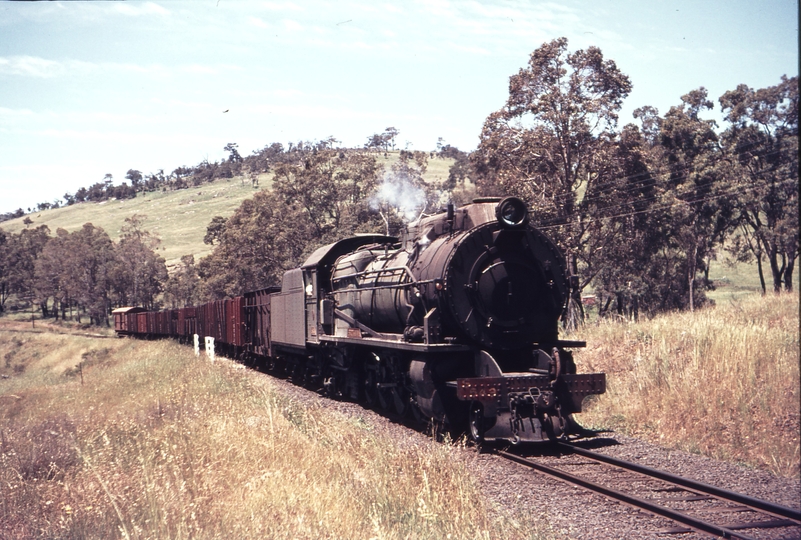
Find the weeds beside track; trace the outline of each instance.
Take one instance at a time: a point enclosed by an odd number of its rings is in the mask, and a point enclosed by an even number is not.
[[[799,295],[794,293],[751,297],[721,302],[716,306],[689,313],[672,313],[637,322],[605,321],[586,325],[580,332],[589,347],[575,355],[580,370],[607,372],[607,393],[588,403],[580,421],[598,428],[610,428],[624,433],[643,437],[659,444],[766,469],[778,475],[798,477],[800,460],[799,429],[801,376],[799,372]]]
[[[298,402],[277,390],[275,380],[224,359],[212,364],[205,357],[195,358],[192,349],[170,341],[95,340],[78,336],[18,333],[0,330],[0,358],[9,357],[11,376],[0,381],[0,538],[217,538],[463,538],[534,537],[527,525],[510,522],[485,503],[464,461],[452,457],[459,448],[423,440],[421,444],[402,444],[373,430],[368,420],[326,410],[324,399],[317,406]],[[83,385],[75,367],[82,361]]]

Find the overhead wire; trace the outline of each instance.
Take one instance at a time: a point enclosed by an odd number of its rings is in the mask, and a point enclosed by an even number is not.
[[[666,167],[625,176],[616,177],[592,187],[592,196],[582,198],[580,203],[594,203],[606,198],[605,194],[612,192],[621,195],[632,192],[659,187],[658,177],[671,174],[671,182],[680,182],[685,181],[691,176],[692,164],[683,167],[670,169]],[[713,195],[692,200],[679,200],[668,206],[660,206],[608,216],[600,216],[584,223],[603,219],[610,219],[651,212],[659,212],[671,207],[682,204],[692,204],[720,198],[732,195],[743,188],[751,190],[767,186],[771,183],[778,187],[793,181],[797,182],[797,178],[791,178],[778,183],[767,180],[760,183],[751,182],[747,183],[728,184],[727,191],[719,192]],[[651,196],[625,200],[606,207],[602,210],[609,211],[618,208],[638,204],[650,204],[667,193],[663,191]],[[738,152],[734,154],[721,155],[715,156],[717,162],[728,160],[738,159],[759,144],[753,143],[748,145],[737,147]],[[768,149],[763,152],[754,153],[752,157],[767,158],[785,152],[788,148]],[[556,205],[575,195],[575,192],[557,194],[549,199]],[[544,223],[540,228],[554,228],[565,224]]]
[[[754,189],[767,185],[767,182],[763,182],[761,186],[753,184],[749,186],[740,186],[742,185],[731,186],[728,191],[722,192],[709,196],[687,201],[680,199],[670,202],[672,203],[647,208],[643,210],[639,210],[608,216],[599,216],[582,221],[582,223],[590,223],[600,221],[609,220],[641,214],[655,213],[663,211],[683,205],[688,205],[696,203],[709,201],[733,195],[742,188],[749,189]],[[551,224],[538,225],[537,229],[552,229],[568,225],[570,223],[549,223]],[[779,186],[794,182],[798,182],[798,178],[789,178],[775,184]]]
[[[637,190],[648,186],[647,181],[657,182],[657,177],[661,175],[672,174],[671,181],[680,181],[685,180],[690,176],[689,171],[693,168],[690,164],[684,167],[669,169],[663,166],[655,170],[651,170],[625,176],[617,176],[605,182],[599,183],[592,186],[592,197],[582,199],[582,201],[593,201],[601,199],[600,195],[610,192],[615,191],[619,193],[625,193]],[[567,192],[554,195],[552,199],[556,203],[566,200],[573,196],[575,192]],[[768,157],[776,155],[784,151],[784,149],[778,149],[756,154],[753,157]],[[732,158],[727,156],[718,156],[718,160],[726,160]],[[629,180],[639,178],[643,180],[633,182]],[[745,153],[745,151],[734,155],[736,156]],[[683,172],[685,174],[675,174]]]

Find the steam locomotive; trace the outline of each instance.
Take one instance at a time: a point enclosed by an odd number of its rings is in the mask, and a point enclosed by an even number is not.
[[[199,306],[155,312],[130,307],[114,310],[116,333],[137,336],[209,337],[228,355],[264,363],[269,368],[286,370],[294,379],[317,386],[333,397],[364,401],[371,406],[464,429],[474,441],[535,442],[563,438],[576,426],[570,415],[580,412],[584,397],[605,392],[604,373],[578,374],[570,349],[586,346],[584,342],[559,340],[558,322],[567,304],[571,286],[565,262],[555,245],[529,222],[528,208],[519,198],[482,198],[457,209],[449,204],[447,211],[409,224],[400,238],[377,235],[354,236],[316,249],[300,268],[285,272],[281,286]]]

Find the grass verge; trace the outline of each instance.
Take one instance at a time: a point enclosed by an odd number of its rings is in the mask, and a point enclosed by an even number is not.
[[[0,383],[0,534],[3,538],[219,538],[534,538],[536,525],[506,520],[480,497],[478,488],[463,459],[454,459],[458,446],[429,443],[400,445],[377,432],[366,420],[325,409],[325,400],[314,406],[303,405],[281,393],[270,378],[225,360],[213,364],[193,356],[191,349],[169,341],[149,342],[64,335],[24,333],[0,328],[0,358],[9,358]]]
[[[766,469],[778,475],[798,477],[799,473],[799,401],[801,381],[799,373],[799,296],[795,293],[734,298],[694,313],[672,313],[635,323],[603,321],[581,329],[581,339],[586,339],[589,347],[576,355],[581,370],[607,372],[607,393],[590,402],[579,420],[596,428],[610,428],[669,446]]]

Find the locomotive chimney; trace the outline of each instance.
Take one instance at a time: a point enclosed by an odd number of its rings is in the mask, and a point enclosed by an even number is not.
[[[452,202],[447,203],[447,224],[448,222],[450,232],[453,232],[454,216],[454,206]]]

